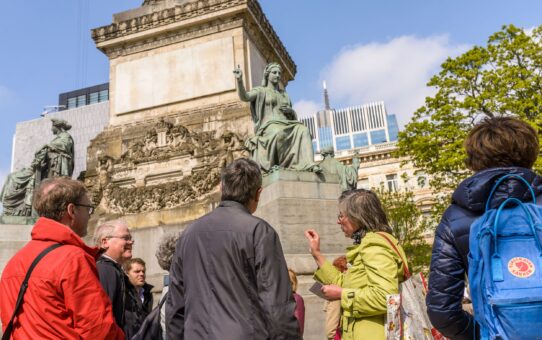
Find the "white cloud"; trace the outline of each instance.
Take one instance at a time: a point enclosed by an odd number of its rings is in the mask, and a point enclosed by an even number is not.
[[[371,102],[384,101],[389,114],[396,114],[400,127],[404,126],[410,119],[415,110],[424,104],[425,97],[433,94],[434,90],[426,86],[431,76],[437,73],[441,64],[449,56],[453,56],[465,51],[469,47],[465,45],[452,45],[447,35],[441,35],[422,38],[411,36],[403,36],[395,38],[385,43],[372,43],[344,48],[322,72],[322,78],[327,81],[332,104],[338,100],[344,102],[348,105],[361,105]]]
[[[299,119],[300,118],[307,117],[307,116],[315,114],[315,113],[323,108],[323,106],[313,101],[307,100],[301,100],[295,103],[294,103],[293,107],[297,114]]]

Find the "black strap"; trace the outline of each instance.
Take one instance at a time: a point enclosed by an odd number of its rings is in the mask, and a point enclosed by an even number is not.
[[[56,242],[42,251],[34,260],[31,264],[23,281],[20,288],[14,310],[11,318],[8,324],[2,337],[2,340],[9,340],[11,336],[13,325],[14,320],[22,304],[24,295],[28,286],[28,282],[31,274],[33,270],[40,260],[51,251],[63,245]]]

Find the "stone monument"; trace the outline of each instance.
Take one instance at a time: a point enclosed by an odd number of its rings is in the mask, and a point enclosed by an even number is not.
[[[24,218],[32,216],[32,201],[34,188],[38,187],[43,179],[59,176],[72,176],[74,167],[74,146],[73,139],[67,131],[71,129],[71,125],[63,119],[51,119],[54,138],[47,144],[43,146],[35,153],[35,157],[30,166],[14,172],[8,175],[3,186],[0,196],[3,207],[3,220],[9,219],[11,224],[19,221],[23,224],[32,224],[32,219]],[[5,216],[16,216],[21,218],[8,218]]]
[[[361,163],[358,153],[354,154],[351,165],[346,165],[334,158],[335,157],[333,146],[328,146],[323,148],[320,152],[324,159],[319,164],[323,172],[330,174],[336,174],[339,178],[342,192],[352,190],[357,188],[358,176],[358,171]]]
[[[342,253],[347,242],[336,225],[336,200],[340,193],[338,175],[322,173],[314,162],[308,131],[296,118],[289,99],[283,88],[295,75],[296,67],[256,0],[145,0],[141,7],[114,15],[112,24],[91,30],[96,46],[110,59],[110,125],[92,141],[88,149],[85,183],[98,208],[89,225],[89,235],[95,226],[105,220],[123,217],[133,229],[135,255],[147,261],[147,279],[159,289],[162,284],[162,272],[154,259],[155,250],[162,233],[184,229],[190,222],[212,210],[220,200],[219,179],[220,169],[237,157],[252,155],[258,159],[265,173],[264,187],[257,215],[267,219],[279,232],[288,263],[300,276],[300,292],[307,303],[306,339],[323,339],[323,317],[320,299],[307,292],[315,265],[307,250],[302,230],[311,227],[317,229],[328,243],[321,246],[327,253]],[[276,148],[265,148],[265,141],[276,144],[284,137],[292,141],[293,149],[275,154]],[[262,96],[274,89],[276,104],[270,112],[260,108]],[[241,93],[250,105],[238,99]],[[237,79],[231,73],[235,68]],[[245,74],[246,89],[242,79]]]

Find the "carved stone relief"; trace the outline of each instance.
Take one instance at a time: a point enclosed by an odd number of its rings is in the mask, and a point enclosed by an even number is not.
[[[244,137],[230,131],[190,131],[182,125],[176,125],[162,119],[140,137],[126,142],[125,150],[118,159],[105,155],[97,155],[96,177],[85,181],[94,201],[98,206],[98,212],[105,213],[132,214],[167,209],[191,202],[217,189],[220,179],[221,169],[238,157],[247,156],[244,146]],[[135,176],[143,173],[150,168],[161,169],[151,175],[144,174],[148,179],[139,183]]]

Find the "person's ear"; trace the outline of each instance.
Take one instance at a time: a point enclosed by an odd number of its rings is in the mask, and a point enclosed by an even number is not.
[[[66,208],[66,214],[72,219],[74,219],[75,211],[75,205],[72,203],[68,203],[67,207]]]
[[[255,202],[259,202],[260,197],[261,193],[263,190],[263,189],[261,186],[257,191],[255,196],[254,198]]]

